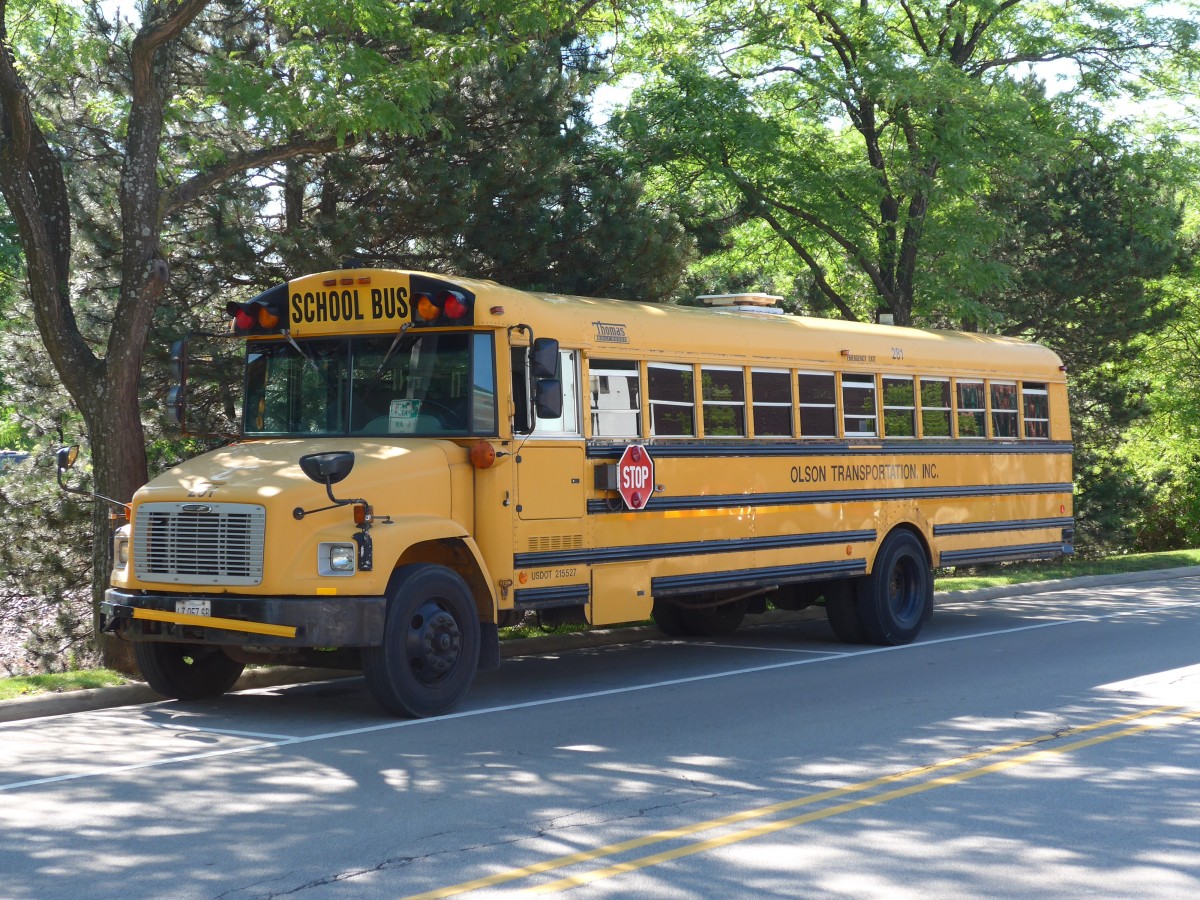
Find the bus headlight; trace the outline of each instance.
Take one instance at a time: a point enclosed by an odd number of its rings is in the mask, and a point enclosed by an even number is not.
[[[318,571],[321,576],[347,576],[355,573],[357,559],[357,545],[352,542],[323,542],[318,544]]]
[[[115,568],[123,569],[128,566],[129,558],[130,526],[127,524],[118,528],[114,535],[113,556]]]

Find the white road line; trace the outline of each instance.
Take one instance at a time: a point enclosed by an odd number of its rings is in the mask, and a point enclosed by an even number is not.
[[[854,651],[823,651],[784,647],[768,647],[749,645],[726,644],[722,643],[693,641],[674,641],[669,643],[673,646],[685,646],[739,650],[752,650],[783,653],[804,654],[826,657],[837,657],[854,655]]]
[[[922,641],[900,646],[874,647],[830,657],[808,658],[642,684],[457,712],[434,718],[401,720],[302,737],[291,738],[131,764],[110,766],[91,770],[0,785],[0,792],[92,777],[101,777],[138,770],[307,743],[326,741],[404,728],[431,725],[455,720],[575,702],[796,667],[882,653],[911,651],[935,645],[1000,636],[1073,624],[1087,623],[1144,614],[1155,614],[1171,608],[1197,605],[1194,600],[1106,614],[1054,620],[1010,628]]]
[[[298,736],[285,734],[254,732],[188,725],[172,722],[156,722],[148,719],[132,718],[127,716],[107,715],[93,712],[80,714],[85,718],[108,722],[173,731],[201,733],[241,737],[247,737],[271,740],[289,740]]]

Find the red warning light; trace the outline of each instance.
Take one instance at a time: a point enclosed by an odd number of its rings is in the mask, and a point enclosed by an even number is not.
[[[446,317],[452,320],[458,320],[464,318],[467,314],[469,309],[464,295],[455,291],[446,290],[440,296],[442,309]]]

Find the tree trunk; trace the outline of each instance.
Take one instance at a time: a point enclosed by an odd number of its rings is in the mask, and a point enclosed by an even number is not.
[[[130,502],[134,492],[146,481],[147,464],[143,426],[140,419],[136,371],[132,377],[115,378],[109,361],[104,378],[93,391],[77,398],[90,437],[95,493],[122,503]],[[124,513],[120,506],[98,499],[93,519],[93,604],[95,631],[103,665],[126,674],[138,674],[129,643],[99,632],[99,605],[109,584],[112,565],[112,537],[114,528],[124,523],[124,518],[113,519],[113,514]]]

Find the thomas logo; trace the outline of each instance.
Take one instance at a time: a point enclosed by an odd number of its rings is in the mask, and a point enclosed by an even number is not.
[[[625,331],[625,324],[604,323],[596,321],[592,323],[596,330],[596,341],[606,343],[628,343],[628,339]]]

